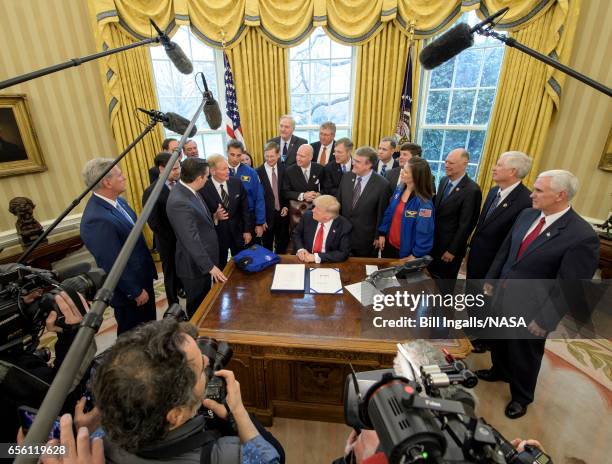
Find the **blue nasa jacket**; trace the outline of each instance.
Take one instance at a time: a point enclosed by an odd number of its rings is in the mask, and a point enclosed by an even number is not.
[[[427,255],[431,250],[433,246],[434,234],[434,209],[432,200],[423,200],[413,193],[406,203],[402,217],[401,229],[400,250],[399,254],[401,258],[412,255],[418,258]],[[389,233],[394,213],[397,206],[400,201],[405,185],[401,183],[396,189],[386,210],[379,229],[379,235],[386,235]]]
[[[255,217],[255,224],[260,225],[266,222],[265,204],[264,195],[264,190],[257,173],[254,169],[242,163],[235,170],[234,177],[238,177],[242,182],[247,192],[249,210]],[[231,167],[230,165],[230,176],[231,174]]]

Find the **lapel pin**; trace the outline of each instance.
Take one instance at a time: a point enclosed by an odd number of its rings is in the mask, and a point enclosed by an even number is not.
[[[502,206],[505,208],[508,206],[507,202],[506,204],[505,202]]]
[[[546,237],[550,237],[551,233],[550,235],[550,232],[547,232],[546,235]]]
[[[456,186],[455,191],[459,191],[460,190],[458,186],[457,188]]]

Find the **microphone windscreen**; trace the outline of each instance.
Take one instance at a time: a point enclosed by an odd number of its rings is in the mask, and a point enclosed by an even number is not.
[[[166,128],[178,134],[184,134],[187,129],[189,125],[190,121],[183,117],[175,113],[169,112],[166,113],[167,121],[163,123]],[[191,131],[187,136],[192,137],[197,133],[197,128],[194,124]]]
[[[214,130],[219,128],[221,126],[222,120],[221,112],[218,103],[213,99],[215,98],[210,97],[205,104],[203,110],[206,119],[210,128]]]
[[[424,68],[429,70],[435,68],[445,62],[452,58],[473,45],[473,37],[469,25],[465,23],[460,23],[435,40],[421,51],[419,59]]]
[[[186,74],[191,74],[193,71],[193,65],[189,59],[182,50],[179,45],[174,42],[169,41],[164,47],[167,55],[179,72]]]

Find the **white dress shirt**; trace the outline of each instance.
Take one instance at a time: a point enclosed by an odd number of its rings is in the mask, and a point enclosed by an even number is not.
[[[519,181],[509,186],[504,189],[498,191],[498,194],[500,198],[500,200],[498,204],[501,204],[509,195],[521,182],[522,181]]]
[[[538,217],[533,223],[524,235],[523,239],[533,231],[542,218],[545,218],[545,223],[540,233],[540,234],[549,227],[561,217],[570,210],[571,206],[557,213],[551,214],[547,216],[542,213]]]
[[[223,197],[221,193],[221,186],[222,184],[225,191],[229,198],[229,194],[227,182],[224,182],[220,183],[215,180],[214,177],[210,177],[220,198],[224,198]]]
[[[116,201],[101,195],[95,192],[93,192],[94,195],[110,204],[114,208],[116,209],[118,204],[118,202]]]
[[[305,168],[300,167],[301,171],[302,171],[302,175],[308,184],[311,173],[312,163],[311,163]],[[299,194],[298,199],[300,201],[304,201],[304,193],[306,192],[303,192]],[[308,179],[306,179],[306,174],[308,174]]]
[[[377,169],[377,173],[380,174],[383,166],[386,166],[386,172],[388,172],[393,168],[394,160],[392,156],[391,159],[386,163],[384,163],[379,160]]]

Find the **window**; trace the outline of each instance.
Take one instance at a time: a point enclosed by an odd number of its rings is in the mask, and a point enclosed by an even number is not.
[[[296,121],[296,135],[313,142],[318,140],[320,124],[328,120],[334,122],[337,127],[336,139],[350,135],[352,120],[352,99],[354,83],[354,48],[337,43],[331,40],[321,28],[317,28],[308,39],[298,46],[290,49],[289,65],[290,111]]]
[[[475,34],[474,46],[466,50],[437,68],[424,72],[417,138],[423,149],[423,155],[429,162],[437,183],[444,174],[444,160],[449,151],[462,146],[471,154],[467,172],[474,179],[477,175],[488,123],[495,97],[498,79],[503,56],[503,44],[496,39]],[[466,21],[472,26],[479,21],[474,11],[462,16],[460,21]]]
[[[224,94],[225,90],[223,78],[224,70],[222,52],[209,47],[192,34],[187,26],[182,26],[172,38],[182,49],[193,64],[194,72],[189,75],[181,74],[174,66],[167,56],[162,46],[150,47],[151,55],[160,111],[165,112],[174,112],[190,120],[202,101],[202,97],[198,87],[202,87],[201,81],[196,82],[195,74],[202,71],[206,78],[208,86],[221,106],[224,101]],[[225,154],[226,134],[224,124],[217,130],[210,129],[202,113],[196,122],[198,132],[193,138],[198,144],[200,157],[205,157],[214,153]],[[165,129],[166,136],[179,138],[181,136]]]

